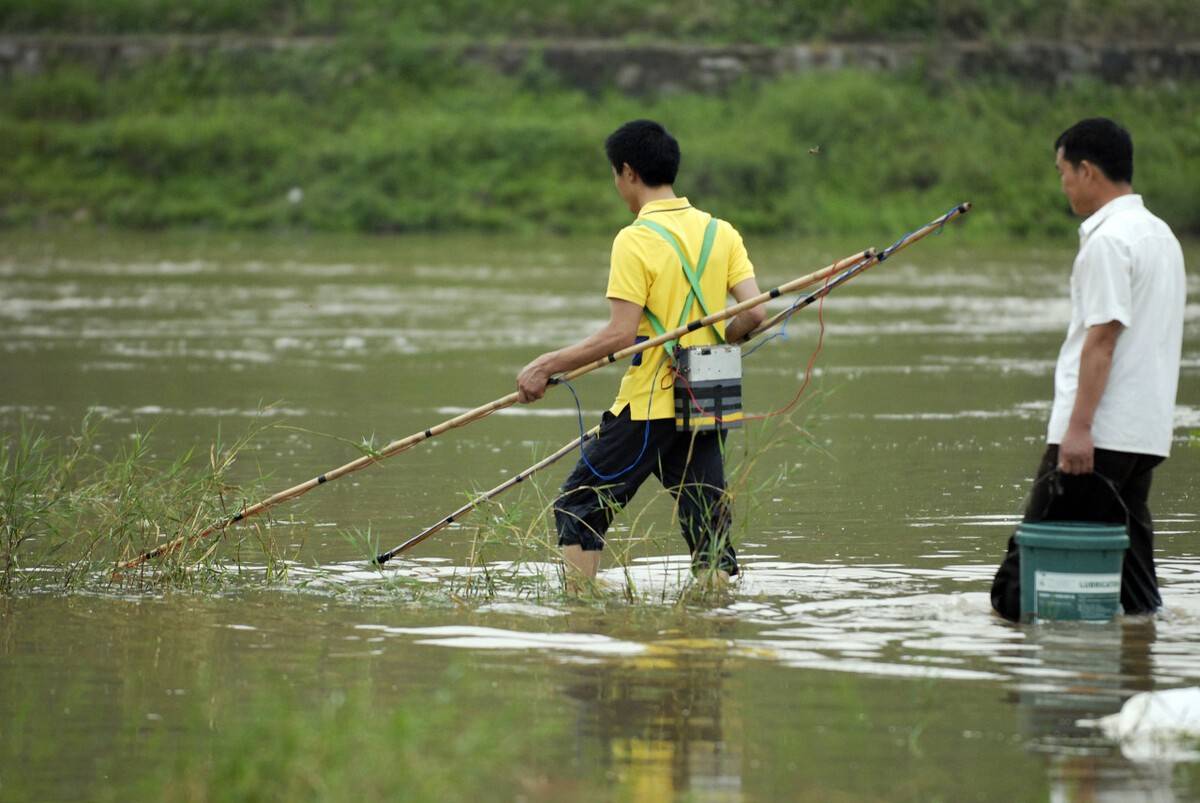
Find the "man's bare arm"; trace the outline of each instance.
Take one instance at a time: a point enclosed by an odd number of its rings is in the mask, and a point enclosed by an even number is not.
[[[543,397],[549,378],[553,375],[572,370],[606,356],[634,343],[643,308],[626,300],[610,299],[610,320],[603,328],[575,344],[541,355],[524,367],[517,378],[517,390],[519,403],[529,403]]]
[[[1060,445],[1059,454],[1059,468],[1066,474],[1090,474],[1094,469],[1094,444],[1091,431],[1095,412],[1100,402],[1109,377],[1115,345],[1124,327],[1118,320],[1089,327],[1082,349],[1077,390],[1074,405],[1068,427]]]
[[[727,343],[738,343],[747,334],[759,326],[767,318],[764,305],[758,305],[735,316],[726,327],[725,338]],[[762,294],[755,279],[751,277],[740,282],[731,288],[730,292],[739,303]]]

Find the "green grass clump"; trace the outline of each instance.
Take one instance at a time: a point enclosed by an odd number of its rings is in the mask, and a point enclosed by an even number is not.
[[[24,425],[0,441],[0,598],[30,593],[143,592],[171,589],[206,593],[287,583],[290,588],[380,602],[473,604],[498,599],[560,600],[581,594],[591,602],[690,604],[724,596],[711,570],[699,569],[679,586],[670,578],[652,588],[640,587],[632,570],[637,558],[681,552],[677,505],[666,489],[651,487],[642,492],[629,518],[628,532],[611,538],[603,567],[623,570],[623,582],[574,588],[564,582],[553,519],[555,476],[548,471],[511,495],[480,502],[462,564],[437,579],[380,568],[377,578],[339,578],[340,565],[300,564],[300,547],[282,547],[264,515],[196,537],[266,495],[262,477],[242,488],[229,479],[240,452],[265,426],[225,445],[219,439],[199,460],[193,449],[168,462],[152,455],[150,434],[137,432],[104,447],[96,419],[88,416],[77,434],[54,440]],[[736,545],[751,530],[759,499],[786,480],[786,469],[763,477],[757,469],[765,455],[778,448],[812,448],[812,440],[791,414],[747,429],[738,455],[727,459],[727,496],[739,528],[728,535]],[[369,528],[343,532],[368,567],[384,546]],[[132,570],[119,567],[150,549],[171,546]],[[371,438],[347,443],[362,454],[376,454]]]
[[[279,548],[260,526],[239,529],[233,564],[216,560],[220,532],[203,541],[191,542],[137,570],[112,574],[116,565],[181,534],[195,533],[230,516],[244,504],[249,492],[229,483],[228,476],[238,454],[254,433],[227,444],[214,443],[209,454],[198,460],[192,450],[169,462],[152,458],[148,433],[135,433],[108,455],[100,447],[97,421],[88,417],[77,434],[54,440],[23,425],[18,433],[0,440],[0,596],[30,591],[100,589],[194,588],[203,590],[223,576],[239,573],[242,542],[253,546],[252,554],[265,560],[266,580],[287,569]]]

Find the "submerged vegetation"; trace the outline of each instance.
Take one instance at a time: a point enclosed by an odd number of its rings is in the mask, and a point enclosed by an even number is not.
[[[864,236],[907,227],[966,199],[977,205],[965,229],[983,236],[1069,236],[1078,223],[1065,211],[1050,152],[1056,134],[1081,117],[1104,113],[1128,124],[1138,147],[1137,185],[1150,207],[1182,233],[1200,233],[1200,199],[1184,166],[1200,162],[1200,85],[1029,87],[1013,81],[961,82],[942,74],[816,73],[741,86],[724,94],[676,93],[638,99],[610,92],[594,95],[566,86],[535,58],[518,74],[507,78],[459,60],[452,47],[434,49],[413,40],[382,37],[293,51],[218,50],[204,55],[181,52],[158,63],[100,71],[67,64],[35,76],[11,75],[0,100],[0,227],[53,223],[152,228],[179,226],[373,232],[496,231],[610,234],[628,219],[611,190],[601,142],[619,122],[637,117],[661,118],[685,144],[677,189],[747,232]]]
[[[148,799],[167,801],[232,801],[287,800],[350,801],[392,799],[433,802],[554,798],[536,793],[546,768],[537,768],[539,748],[546,749],[562,725],[559,719],[536,715],[503,698],[479,707],[462,704],[471,694],[463,673],[451,671],[448,685],[423,697],[397,698],[374,689],[366,683],[313,700],[306,694],[271,691],[275,684],[263,683],[264,691],[247,702],[251,711],[221,717],[236,720],[202,751],[183,751],[140,789]],[[206,732],[207,712],[191,714],[193,732]],[[511,738],[518,729],[522,738]]]
[[[60,749],[43,748],[37,723],[46,718],[45,708],[32,698],[16,699],[6,722],[6,738],[0,741],[0,785],[7,800],[46,800],[48,786],[68,798],[79,792],[60,779],[48,784],[46,778],[77,777],[94,765],[98,776],[88,780],[86,798],[95,801],[153,800],[168,803],[248,803],[252,801],[359,801],[366,800],[443,801],[600,799],[569,780],[582,770],[562,768],[552,758],[556,741],[571,737],[558,710],[528,705],[497,693],[490,678],[453,663],[440,673],[437,687],[398,690],[393,679],[376,672],[352,680],[334,679],[318,689],[282,681],[277,668],[249,670],[224,687],[212,681],[205,666],[183,669],[172,682],[189,687],[163,700],[160,688],[151,706],[160,713],[147,720],[143,705],[131,704],[103,734],[108,748],[64,772]],[[73,700],[89,697],[92,690],[68,679],[62,693]],[[137,759],[118,762],[115,754]]]

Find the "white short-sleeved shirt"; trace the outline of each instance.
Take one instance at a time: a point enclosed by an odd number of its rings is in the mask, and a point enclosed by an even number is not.
[[[1048,429],[1048,444],[1059,444],[1065,435],[1075,402],[1083,344],[1089,327],[1118,320],[1124,327],[1116,343],[1109,378],[1093,418],[1092,437],[1096,448],[1168,457],[1172,440],[1174,407],[1178,382],[1186,295],[1184,264],[1181,246],[1167,225],[1144,207],[1140,194],[1117,197],[1085,220],[1080,227],[1081,246],[1072,270],[1070,288],[1072,314],[1067,336],[1059,354],[1055,376],[1055,397]]]

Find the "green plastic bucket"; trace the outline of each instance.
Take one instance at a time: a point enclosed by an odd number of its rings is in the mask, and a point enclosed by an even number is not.
[[[1119,613],[1122,563],[1129,539],[1124,525],[1090,522],[1044,521],[1036,523],[1020,523],[1015,536],[1019,549],[1022,621],[1045,620],[1084,620],[1107,621]]]

